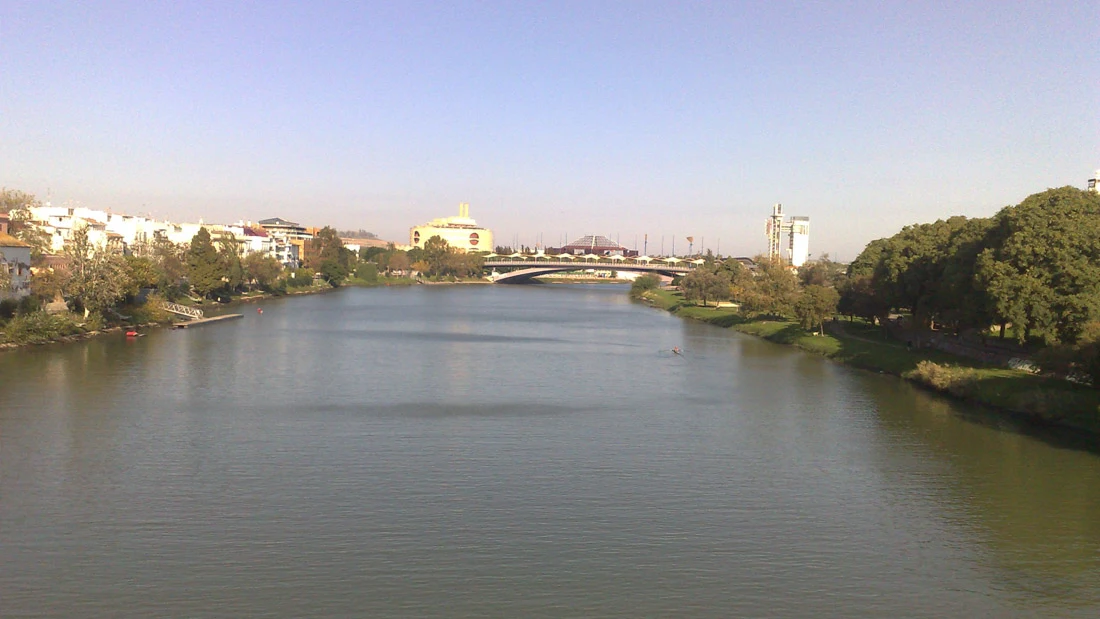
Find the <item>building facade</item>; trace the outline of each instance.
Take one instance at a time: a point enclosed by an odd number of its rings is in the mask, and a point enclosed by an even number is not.
[[[10,280],[9,285],[0,288],[0,300],[11,298],[19,299],[29,294],[29,282],[31,275],[30,265],[31,261],[31,250],[30,245],[13,237],[5,232],[0,232],[0,269],[8,276],[4,278]]]
[[[476,221],[469,217],[469,204],[463,203],[459,205],[459,215],[455,217],[448,217],[435,219],[421,226],[416,226],[410,229],[410,247],[416,247],[423,248],[426,241],[435,236],[439,236],[451,246],[465,252],[491,252],[494,248],[492,230],[477,225]]]
[[[773,206],[773,212],[766,222],[766,235],[768,239],[768,257],[773,260],[783,260],[794,267],[801,267],[809,259],[809,217],[792,217],[790,221],[785,221],[781,203]],[[782,237],[784,233],[788,234],[787,255],[782,256]]]
[[[305,243],[312,239],[313,235],[308,232],[306,228],[297,223],[276,217],[258,221],[258,223],[268,236],[272,238],[276,259],[285,266],[291,268],[298,268],[301,259],[305,254]]]

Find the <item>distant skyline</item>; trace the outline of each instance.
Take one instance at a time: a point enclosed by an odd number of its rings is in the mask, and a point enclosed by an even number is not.
[[[409,227],[456,213],[460,202],[505,245],[603,234],[633,248],[635,239],[676,236],[677,251],[689,236],[729,255],[765,251],[764,221],[777,201],[787,214],[811,217],[811,252],[851,260],[869,240],[892,234],[903,226],[955,215],[986,216],[1051,186],[1082,186],[1100,165],[1100,91],[1096,77],[1096,3],[730,2],[205,2],[0,2],[0,185],[65,202],[177,220],[223,222],[279,216],[306,224],[370,230],[387,239],[406,243]]]

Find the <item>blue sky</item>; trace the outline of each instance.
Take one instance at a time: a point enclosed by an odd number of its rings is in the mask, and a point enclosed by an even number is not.
[[[985,216],[1050,186],[1081,185],[1100,165],[1096,3],[1040,2],[411,2],[0,2],[0,185],[89,206],[183,220],[230,221],[280,216],[312,225],[364,228],[403,242],[411,225],[457,212],[458,202],[470,202],[472,216],[495,231],[499,241],[550,244],[589,233],[609,235],[629,246],[649,233],[651,253],[661,237],[685,249],[688,235],[726,253],[753,255],[764,250],[763,223],[776,201],[790,214],[811,216],[811,251],[851,260],[869,240],[891,234],[904,225],[958,214]]]

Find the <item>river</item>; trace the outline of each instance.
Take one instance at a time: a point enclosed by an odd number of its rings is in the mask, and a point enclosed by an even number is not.
[[[128,342],[122,335],[0,354],[0,616],[26,617],[1100,617],[1100,458],[1088,443],[1034,430],[916,388],[895,378],[856,370],[795,350],[630,303],[621,285],[356,288],[264,303],[262,314],[244,305],[245,318],[184,331],[159,330]]]

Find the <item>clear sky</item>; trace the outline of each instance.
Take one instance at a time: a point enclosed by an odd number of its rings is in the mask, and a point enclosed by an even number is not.
[[[1098,2],[663,2],[629,1],[339,2],[60,2],[0,0],[0,185],[87,206],[182,220],[231,221],[279,216],[311,225],[364,228],[405,243],[410,226],[457,212],[458,202],[470,202],[472,216],[495,231],[498,242],[557,245],[566,235],[605,234],[630,246],[648,232],[650,253],[674,236],[682,254],[689,234],[726,254],[755,254],[765,250],[764,221],[776,201],[790,214],[811,217],[811,253],[850,259],[871,239],[892,234],[904,225],[958,214],[985,216],[1050,186],[1082,186],[1100,165]]]

